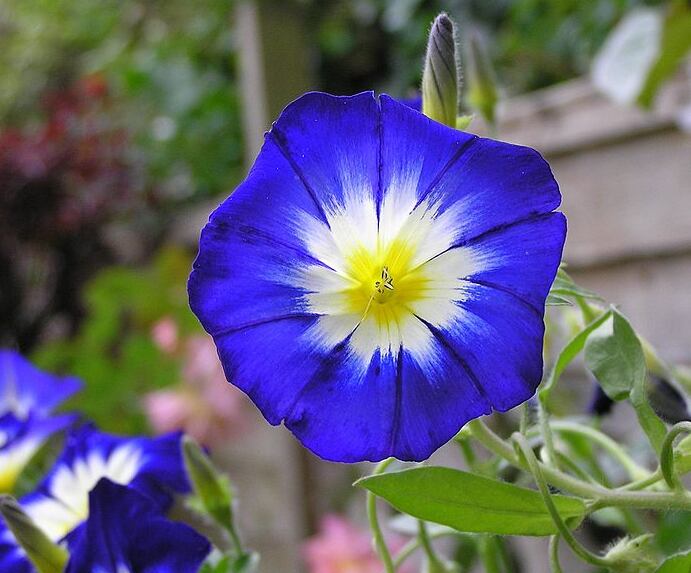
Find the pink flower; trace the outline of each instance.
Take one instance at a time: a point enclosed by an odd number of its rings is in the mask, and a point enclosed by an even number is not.
[[[178,330],[177,325],[171,317],[165,317],[157,322],[153,327],[151,331],[152,338],[157,347],[166,354],[173,354],[177,348],[178,344]]]
[[[164,433],[178,429],[182,429],[204,445],[213,447],[242,432],[246,425],[245,398],[239,390],[227,383],[212,340],[205,336],[194,336],[185,341],[183,351],[182,383],[173,389],[154,392],[144,397],[144,406],[153,430],[158,433]],[[166,326],[160,328],[167,335],[172,331]],[[177,339],[177,327],[174,335]]]
[[[333,514],[323,517],[320,526],[320,532],[306,541],[303,546],[303,555],[308,566],[309,573],[381,573],[383,567],[373,548],[371,536],[368,531],[359,528],[347,519],[338,515]],[[402,539],[398,538],[389,543],[390,548],[393,552],[402,546]],[[404,567],[399,570],[403,573],[412,571]]]

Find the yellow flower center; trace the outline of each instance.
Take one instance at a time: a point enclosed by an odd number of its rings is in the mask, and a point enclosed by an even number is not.
[[[430,281],[423,271],[423,266],[414,263],[416,248],[406,241],[396,240],[385,246],[378,245],[372,252],[363,246],[358,246],[347,259],[347,274],[352,280],[352,288],[348,289],[345,294],[349,310],[365,319],[374,319],[378,326],[383,327],[392,322],[398,322],[403,315],[413,313],[409,305],[425,296]]]

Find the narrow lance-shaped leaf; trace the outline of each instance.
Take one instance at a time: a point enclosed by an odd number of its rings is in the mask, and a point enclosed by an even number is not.
[[[407,470],[366,477],[355,483],[382,498],[398,510],[420,519],[448,526],[463,532],[479,532],[509,535],[526,535],[539,536],[555,534],[557,530],[540,494],[536,491],[458,470],[441,467],[420,467]],[[582,500],[555,494],[553,499],[562,518],[571,526],[577,525],[584,515],[585,506]]]
[[[15,538],[39,573],[62,573],[69,558],[67,551],[54,543],[44,533],[23,510],[15,500],[9,496],[3,495],[0,499],[0,513]]]

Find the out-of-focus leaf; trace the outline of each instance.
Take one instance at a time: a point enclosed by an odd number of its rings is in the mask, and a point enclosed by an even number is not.
[[[400,511],[421,519],[448,526],[463,532],[478,532],[511,535],[528,535],[537,536],[555,534],[557,530],[539,492],[466,472],[442,467],[420,467],[402,471],[382,474],[361,479],[356,484],[383,498]],[[584,515],[585,505],[580,499],[556,495],[553,500],[563,519],[571,526],[577,525]]]
[[[691,512],[681,511],[670,511],[662,514],[655,535],[657,544],[663,554],[670,555],[679,552],[691,550]]]
[[[644,357],[640,343],[635,333],[624,317],[618,311],[614,310],[587,336],[585,347],[585,357],[586,365],[598,381],[605,392],[611,399],[620,401],[628,398],[635,384],[645,384],[646,369]]]
[[[647,374],[644,355],[641,344],[634,330],[624,316],[615,309],[612,309],[612,316],[601,325],[588,337],[585,348],[586,365],[596,378],[607,395],[614,400],[623,400],[629,398],[636,412],[639,422],[655,451],[659,452],[666,433],[666,426],[657,416],[650,405],[646,392]]]
[[[675,555],[666,559],[656,571],[655,573],[687,573],[691,572],[691,552],[682,554]]]
[[[638,103],[645,107],[650,107],[657,92],[663,83],[667,79],[676,71],[680,64],[691,49],[691,5],[687,2],[682,0],[673,2],[665,18],[659,48],[658,57],[650,69],[638,97]]]
[[[579,298],[597,300],[602,300],[602,298],[596,294],[576,284],[570,276],[564,270],[560,268],[550,290],[550,295],[554,296],[563,297]]]
[[[663,33],[663,13],[658,9],[641,7],[632,10],[626,15],[612,32],[595,58],[592,71],[592,80],[596,87],[617,103],[628,104],[635,102],[647,81],[648,76],[660,53],[660,46]]]

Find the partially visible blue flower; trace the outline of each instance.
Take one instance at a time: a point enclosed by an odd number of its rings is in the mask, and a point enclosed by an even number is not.
[[[88,517],[88,495],[100,479],[106,478],[116,483],[133,487],[163,510],[167,509],[172,501],[172,494],[188,492],[190,488],[182,460],[180,434],[173,434],[156,438],[132,438],[118,437],[100,432],[91,426],[85,426],[68,435],[66,446],[49,473],[34,491],[20,500],[23,509],[46,534],[53,541],[69,540],[70,533]],[[0,524],[0,561],[5,567],[0,569],[4,573],[18,573],[26,571],[27,559],[9,531]]]
[[[81,389],[82,385],[78,378],[58,376],[39,370],[18,353],[10,350],[0,350],[0,414],[12,412],[22,419],[30,414],[46,416],[68,398]]]
[[[70,426],[75,420],[77,416],[69,415],[62,415],[49,418],[43,418],[33,415],[24,420],[18,418],[15,414],[8,412],[0,417],[0,492],[11,492],[17,479],[26,465],[51,435]]]
[[[442,125],[384,95],[376,99],[371,92],[345,98],[310,92],[289,105],[274,124],[246,181],[213,213],[201,236],[199,252],[188,284],[191,307],[215,341],[228,380],[246,392],[272,424],[284,423],[304,445],[323,458],[348,462],[396,457],[403,460],[422,460],[447,441],[468,421],[493,410],[506,411],[531,397],[542,377],[543,305],[559,264],[566,233],[565,217],[555,211],[562,197],[547,162],[533,149],[477,137]]]
[[[56,376],[39,370],[19,354],[8,350],[0,350],[0,493],[12,491],[18,477],[31,458],[52,434],[64,429],[73,423],[77,416],[66,415],[50,416],[51,411],[63,401],[81,388],[81,384],[76,378]]]
[[[170,521],[164,517],[159,506],[133,489],[102,479],[89,494],[89,517],[73,534],[70,541],[70,559],[65,573],[195,573],[210,551],[210,545],[207,540],[188,526]]]

